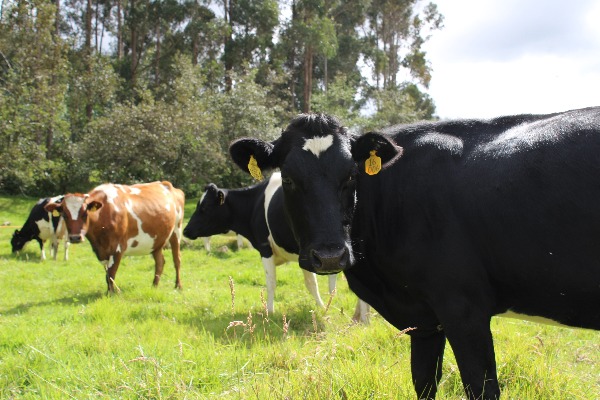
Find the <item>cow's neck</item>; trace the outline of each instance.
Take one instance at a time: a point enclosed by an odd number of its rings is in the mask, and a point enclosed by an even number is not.
[[[253,246],[256,246],[252,226],[252,220],[256,204],[256,200],[264,190],[264,186],[262,185],[252,187],[239,189],[230,189],[227,194],[229,206],[234,216],[231,223],[231,230],[245,237],[251,242]]]

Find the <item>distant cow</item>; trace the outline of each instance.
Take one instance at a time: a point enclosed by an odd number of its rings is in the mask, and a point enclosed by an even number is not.
[[[244,138],[233,143],[229,151],[240,168],[281,168],[285,212],[289,215],[294,236],[298,239],[301,268],[322,274],[344,271],[351,289],[399,329],[410,328],[412,380],[419,398],[434,399],[442,371],[442,362],[446,337],[453,349],[467,395],[471,399],[497,399],[500,395],[490,322],[492,315],[514,314],[533,319],[545,318],[558,324],[600,330],[600,107],[548,115],[523,115],[484,120],[459,120],[396,126],[379,133],[352,136],[335,118],[324,115],[302,115],[294,119],[278,139],[272,142]]]
[[[52,212],[56,209],[65,219],[70,242],[75,244],[88,239],[97,257],[105,265],[108,291],[114,293],[114,281],[122,256],[127,255],[141,255],[152,254],[155,261],[155,274],[153,285],[158,285],[165,262],[162,249],[169,243],[172,251],[176,274],[176,287],[181,289],[180,276],[180,243],[185,201],[184,194],[181,190],[174,188],[170,182],[165,181],[135,185],[104,184],[97,187],[87,194],[66,194],[61,202],[46,204],[46,210]]]
[[[184,230],[184,236],[193,239],[200,237],[226,233],[231,230],[247,238],[254,248],[258,250],[261,256],[266,276],[267,290],[267,308],[270,313],[274,313],[274,299],[276,283],[276,266],[291,261],[298,261],[298,248],[283,214],[281,183],[281,177],[280,173],[273,173],[270,179],[253,186],[241,189],[220,189],[213,184],[207,185],[194,213]],[[319,306],[324,306],[318,290],[318,284],[314,273],[303,270],[305,285]],[[336,284],[336,275],[331,275],[329,281],[329,292],[333,291]],[[363,314],[356,317],[364,319],[367,315]]]
[[[69,243],[66,239],[67,233],[63,218],[59,216],[54,216],[43,208],[50,202],[60,201],[63,196],[56,196],[56,197],[40,199],[33,207],[27,219],[21,229],[14,232],[11,240],[12,250],[13,253],[20,251],[26,243],[32,240],[36,240],[40,246],[41,254],[41,261],[46,259],[44,244],[48,239],[51,243],[51,256],[55,261],[57,258],[59,240],[64,239],[64,259],[68,261],[68,251]]]

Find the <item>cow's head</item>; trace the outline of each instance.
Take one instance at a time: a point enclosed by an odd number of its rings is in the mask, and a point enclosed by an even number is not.
[[[358,178],[366,175],[365,164],[373,156],[378,157],[382,168],[389,166],[400,156],[402,149],[385,136],[371,133],[358,137],[350,134],[335,117],[319,114],[299,115],[293,120],[279,138],[272,142],[249,138],[239,139],[230,145],[230,153],[235,163],[246,172],[277,168],[281,169],[285,211],[300,249],[299,264],[303,269],[321,274],[337,273],[351,265],[354,259],[350,237],[350,231],[356,200],[356,182]],[[369,173],[377,172],[377,168],[370,168]]]
[[[57,212],[62,215],[65,221],[68,233],[69,242],[74,243],[79,243],[83,241],[88,230],[89,214],[97,212],[102,206],[101,202],[89,200],[89,195],[85,194],[76,193],[74,194],[66,194],[60,201],[50,202],[44,207],[46,211],[50,212],[55,216]]]
[[[217,188],[217,186],[211,183],[205,187],[205,191],[198,202],[196,209],[185,228],[183,232],[184,236],[192,240],[201,237],[206,237],[218,234],[227,233],[231,228],[231,214],[226,203],[227,194],[227,190]]]
[[[12,252],[15,253],[21,250],[24,246],[29,240],[26,235],[25,235],[19,230],[15,230],[11,239]]]

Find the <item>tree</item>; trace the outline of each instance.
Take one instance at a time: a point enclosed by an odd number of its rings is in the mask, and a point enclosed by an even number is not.
[[[17,1],[9,8],[4,10],[0,28],[2,59],[0,103],[0,131],[1,137],[0,150],[3,155],[0,160],[0,190],[28,190],[33,187],[42,187],[54,191],[61,183],[56,182],[53,175],[60,175],[61,160],[56,158],[55,143],[68,134],[65,114],[66,73],[68,69],[65,44],[56,34],[56,6],[48,2],[38,1]]]

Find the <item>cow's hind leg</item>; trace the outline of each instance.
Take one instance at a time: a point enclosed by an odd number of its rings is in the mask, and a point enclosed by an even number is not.
[[[180,274],[181,255],[179,238],[174,232],[170,239],[170,244],[172,251],[173,260],[174,264],[176,277],[175,284],[175,288],[182,289]]]
[[[152,253],[155,263],[155,275],[153,281],[153,286],[157,286],[158,285],[164,268],[165,260],[162,248],[161,248],[154,250]]]
[[[437,332],[423,337],[415,335],[411,336],[411,368],[413,384],[418,397],[418,399],[434,399],[436,395],[439,382],[441,377],[443,356],[446,340],[445,335],[441,332]]]
[[[270,315],[274,313],[274,302],[276,283],[276,269],[274,261],[272,256],[268,257],[262,257],[262,261],[265,272],[266,277],[267,295],[267,311]]]

